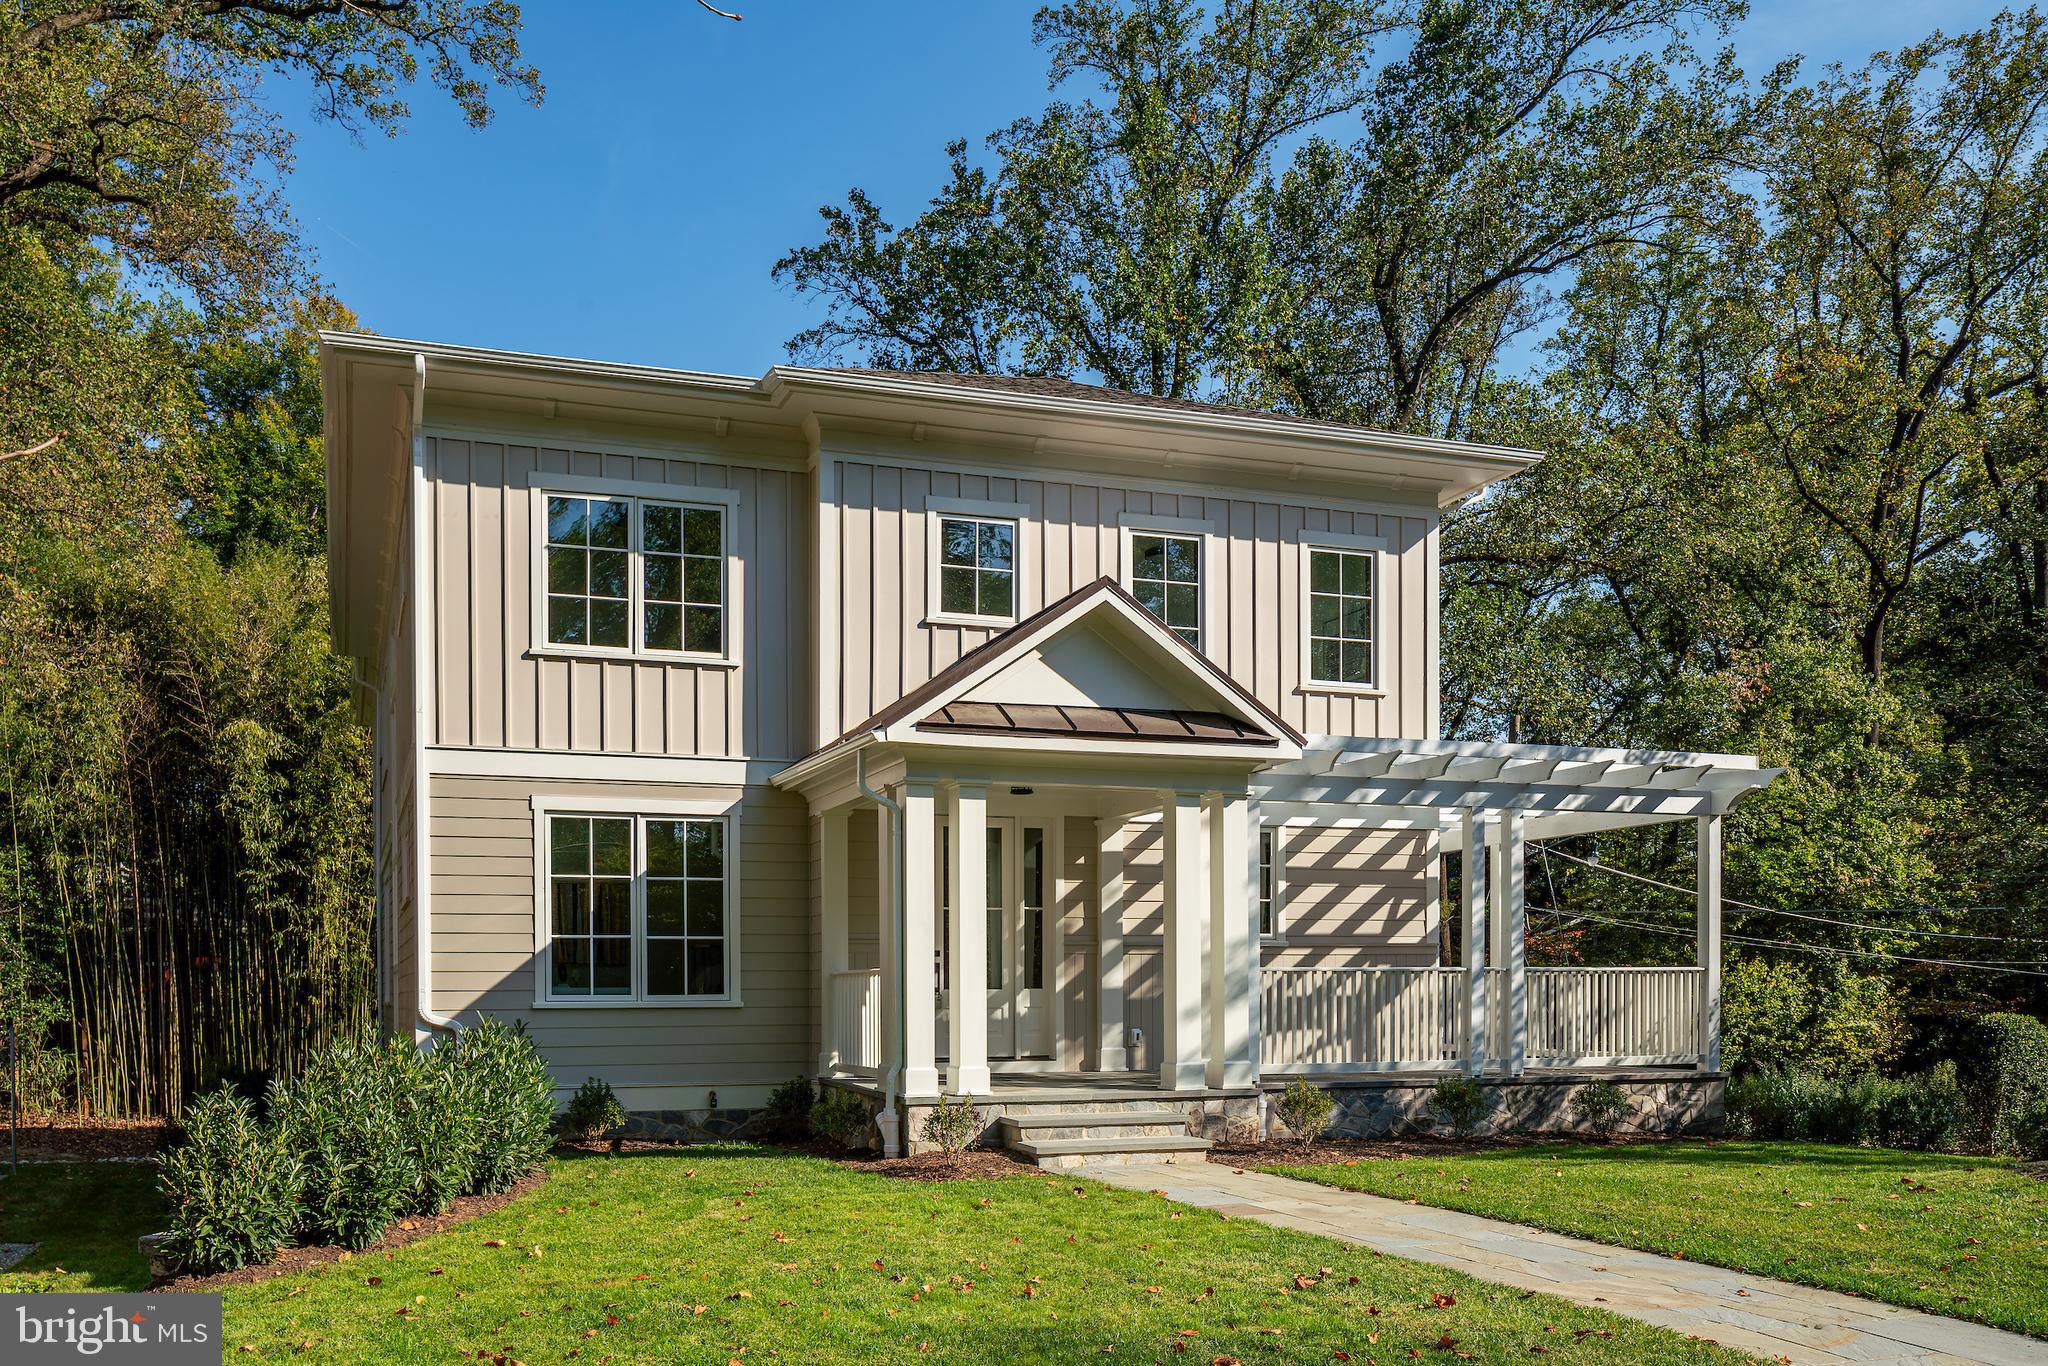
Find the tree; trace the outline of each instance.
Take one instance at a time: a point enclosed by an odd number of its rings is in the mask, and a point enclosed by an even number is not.
[[[490,120],[489,88],[495,82],[532,101],[542,93],[537,74],[519,60],[517,7],[500,0],[218,0],[25,0],[0,12],[0,225],[23,225],[64,244],[104,243],[126,267],[154,271],[205,300],[251,300],[291,281],[297,270],[290,227],[271,177],[288,167],[292,138],[256,95],[264,74],[290,74],[313,87],[318,113],[349,127],[395,132],[409,113],[400,89],[417,79],[421,63],[474,127]]]

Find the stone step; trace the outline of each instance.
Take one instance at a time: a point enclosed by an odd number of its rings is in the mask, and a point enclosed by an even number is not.
[[[1058,1169],[1093,1164],[1125,1165],[1143,1163],[1203,1162],[1211,1145],[1208,1140],[1184,1136],[1163,1135],[1101,1138],[1031,1139],[1009,1143],[1010,1151],[1044,1169]]]
[[[1052,1141],[1090,1139],[1185,1136],[1188,1131],[1188,1118],[1184,1112],[1154,1109],[1141,1110],[1047,1113],[1002,1116],[997,1120],[1004,1142],[1012,1147],[1021,1140]]]

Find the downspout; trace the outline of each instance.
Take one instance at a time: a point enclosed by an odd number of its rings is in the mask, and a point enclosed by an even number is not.
[[[429,718],[426,696],[430,659],[427,612],[432,606],[430,549],[426,521],[427,485],[423,428],[427,365],[424,353],[414,354],[415,382],[412,398],[412,447],[409,511],[411,570],[409,587],[413,598],[412,726],[414,859],[416,873],[415,916],[416,1042],[426,1043],[429,1029],[460,1032],[462,1026],[455,1019],[435,1013],[432,1007],[431,835],[427,764],[427,726]]]
[[[883,1076],[883,1108],[876,1117],[885,1157],[901,1156],[900,1116],[894,1105],[901,1077],[907,1021],[905,922],[906,907],[905,870],[906,835],[901,804],[868,785],[866,773],[866,744],[856,749],[856,780],[859,791],[892,814],[894,834],[892,891],[897,990],[897,1054],[889,1060]],[[882,734],[877,730],[868,739],[879,743]]]

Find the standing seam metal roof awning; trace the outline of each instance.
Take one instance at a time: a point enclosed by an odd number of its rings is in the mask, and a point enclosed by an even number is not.
[[[1520,810],[1532,839],[1727,813],[1741,798],[1768,785],[1784,770],[1762,768],[1754,756],[1636,749],[1549,746],[1493,742],[1317,737],[1299,759],[1276,764],[1254,775],[1252,790],[1267,815],[1328,818],[1332,807],[1347,808],[1359,824],[1451,822],[1464,811]]]

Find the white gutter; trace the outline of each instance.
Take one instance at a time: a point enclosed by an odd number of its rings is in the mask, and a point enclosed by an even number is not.
[[[883,1075],[883,1107],[876,1120],[882,1138],[885,1158],[902,1155],[901,1117],[894,1107],[903,1065],[903,1049],[907,1027],[907,998],[904,986],[907,973],[905,938],[906,897],[905,890],[905,831],[902,806],[867,783],[865,760],[868,745],[862,742],[856,749],[856,781],[860,791],[893,815],[895,836],[892,884],[896,950],[897,1054],[888,1060]],[[878,730],[869,739],[879,742],[882,736]]]
[[[459,1021],[436,1013],[432,1007],[431,836],[427,759],[428,687],[430,657],[429,628],[423,609],[430,606],[432,595],[426,590],[432,574],[426,520],[427,481],[425,467],[424,404],[427,370],[426,354],[414,353],[415,381],[412,406],[412,469],[409,507],[411,565],[410,588],[413,600],[413,815],[416,877],[415,912],[416,1042],[425,1042],[425,1030],[461,1031]]]

